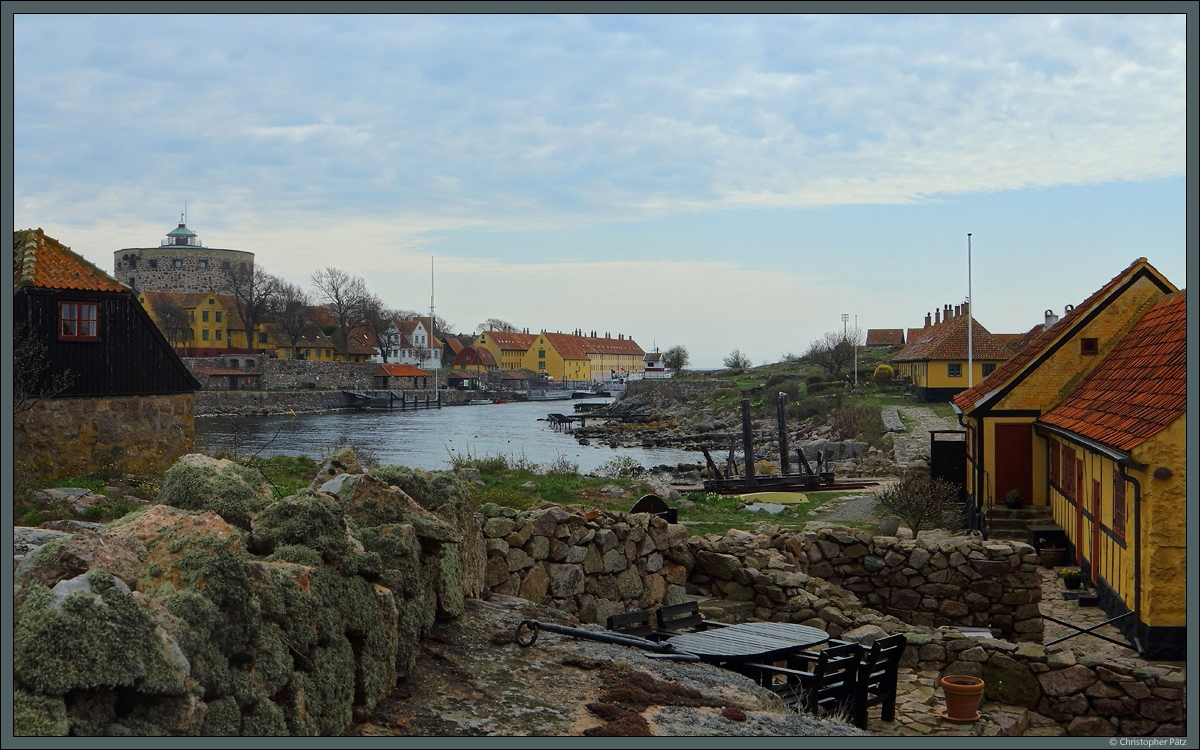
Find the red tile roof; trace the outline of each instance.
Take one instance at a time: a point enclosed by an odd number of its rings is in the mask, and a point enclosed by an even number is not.
[[[406,364],[382,364],[373,372],[377,376],[405,377],[416,376],[427,376],[429,373],[414,366]]]
[[[970,411],[988,394],[1023,371],[1027,366],[1093,308],[1122,285],[1127,280],[1143,269],[1148,269],[1165,281],[1144,257],[1138,259],[1050,327],[1038,333],[1042,326],[1035,326],[1026,336],[1024,345],[1004,363],[998,367],[991,375],[953,397],[952,403],[964,412]],[[1173,291],[1177,291],[1169,281],[1167,283]]]
[[[905,341],[904,333],[904,329],[868,329],[866,339],[865,346],[893,346],[904,345]]]
[[[543,332],[542,334],[563,360],[590,360],[587,350],[584,347],[581,337],[567,334]]]
[[[953,360],[968,359],[968,344],[967,323],[971,322],[971,345],[973,358],[980,360],[1006,360],[1010,354],[978,320],[961,315],[921,331],[915,338],[910,338],[908,345],[892,359],[896,361]]]
[[[53,238],[49,237],[40,229],[14,231],[14,288],[28,286],[37,288],[118,292],[129,291],[127,287]]]
[[[1063,429],[1121,451],[1128,451],[1165,428],[1186,411],[1187,397],[1187,323],[1186,292],[1177,292],[1156,303],[1121,340],[1104,360],[1073,393],[1040,418],[1039,422]]]
[[[458,367],[476,366],[491,367],[497,367],[497,364],[491,352],[487,349],[483,347],[465,347],[455,357],[453,361],[453,366]]]
[[[631,355],[639,358],[645,354],[644,350],[631,338],[590,337],[580,336],[573,338],[578,338],[584,351],[588,353],[626,355]]]
[[[527,351],[537,336],[525,333],[496,331],[485,331],[479,335],[486,337],[496,344],[499,349],[504,350],[510,350]]]

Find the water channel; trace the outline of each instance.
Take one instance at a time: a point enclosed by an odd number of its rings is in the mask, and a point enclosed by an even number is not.
[[[573,413],[573,401],[527,402],[449,407],[429,410],[371,410],[276,416],[196,417],[195,450],[211,455],[235,452],[241,455],[307,455],[319,459],[340,443],[367,451],[380,464],[394,464],[429,470],[448,470],[454,456],[490,457],[502,456],[546,466],[561,457],[587,474],[618,455],[628,456],[647,468],[663,464],[700,463],[704,460],[699,452],[665,448],[611,448],[606,445],[580,446],[571,434],[555,431],[544,420],[549,412]],[[586,403],[605,403],[612,399],[588,399]]]

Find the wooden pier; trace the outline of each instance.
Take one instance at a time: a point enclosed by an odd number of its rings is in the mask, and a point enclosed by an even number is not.
[[[435,398],[428,394],[423,394],[423,398],[415,394],[410,398],[402,392],[398,393],[394,391],[342,391],[343,395],[351,406],[367,409],[391,409],[408,410],[441,408],[441,398],[439,393]]]

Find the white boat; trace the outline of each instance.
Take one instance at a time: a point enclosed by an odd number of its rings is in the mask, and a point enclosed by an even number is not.
[[[532,389],[528,391],[528,400],[533,401],[543,401],[566,400],[570,399],[572,395],[572,391],[562,390],[534,390]]]
[[[495,402],[491,399],[473,399],[469,401],[469,405],[482,405],[486,404],[489,405]]]

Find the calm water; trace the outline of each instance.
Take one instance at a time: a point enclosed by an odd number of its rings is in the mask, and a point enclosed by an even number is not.
[[[571,435],[552,430],[543,420],[549,412],[573,413],[573,401],[561,402],[519,402],[410,411],[353,411],[292,416],[200,417],[196,419],[196,450],[209,454],[236,449],[239,454],[324,456],[342,438],[351,446],[368,450],[380,463],[401,465],[430,470],[449,469],[452,455],[523,457],[544,467],[561,456],[588,473],[618,455],[628,455],[645,467],[667,464],[704,462],[700,452],[661,448],[610,448],[606,446],[580,446]],[[612,399],[588,399],[586,403],[605,403]]]

